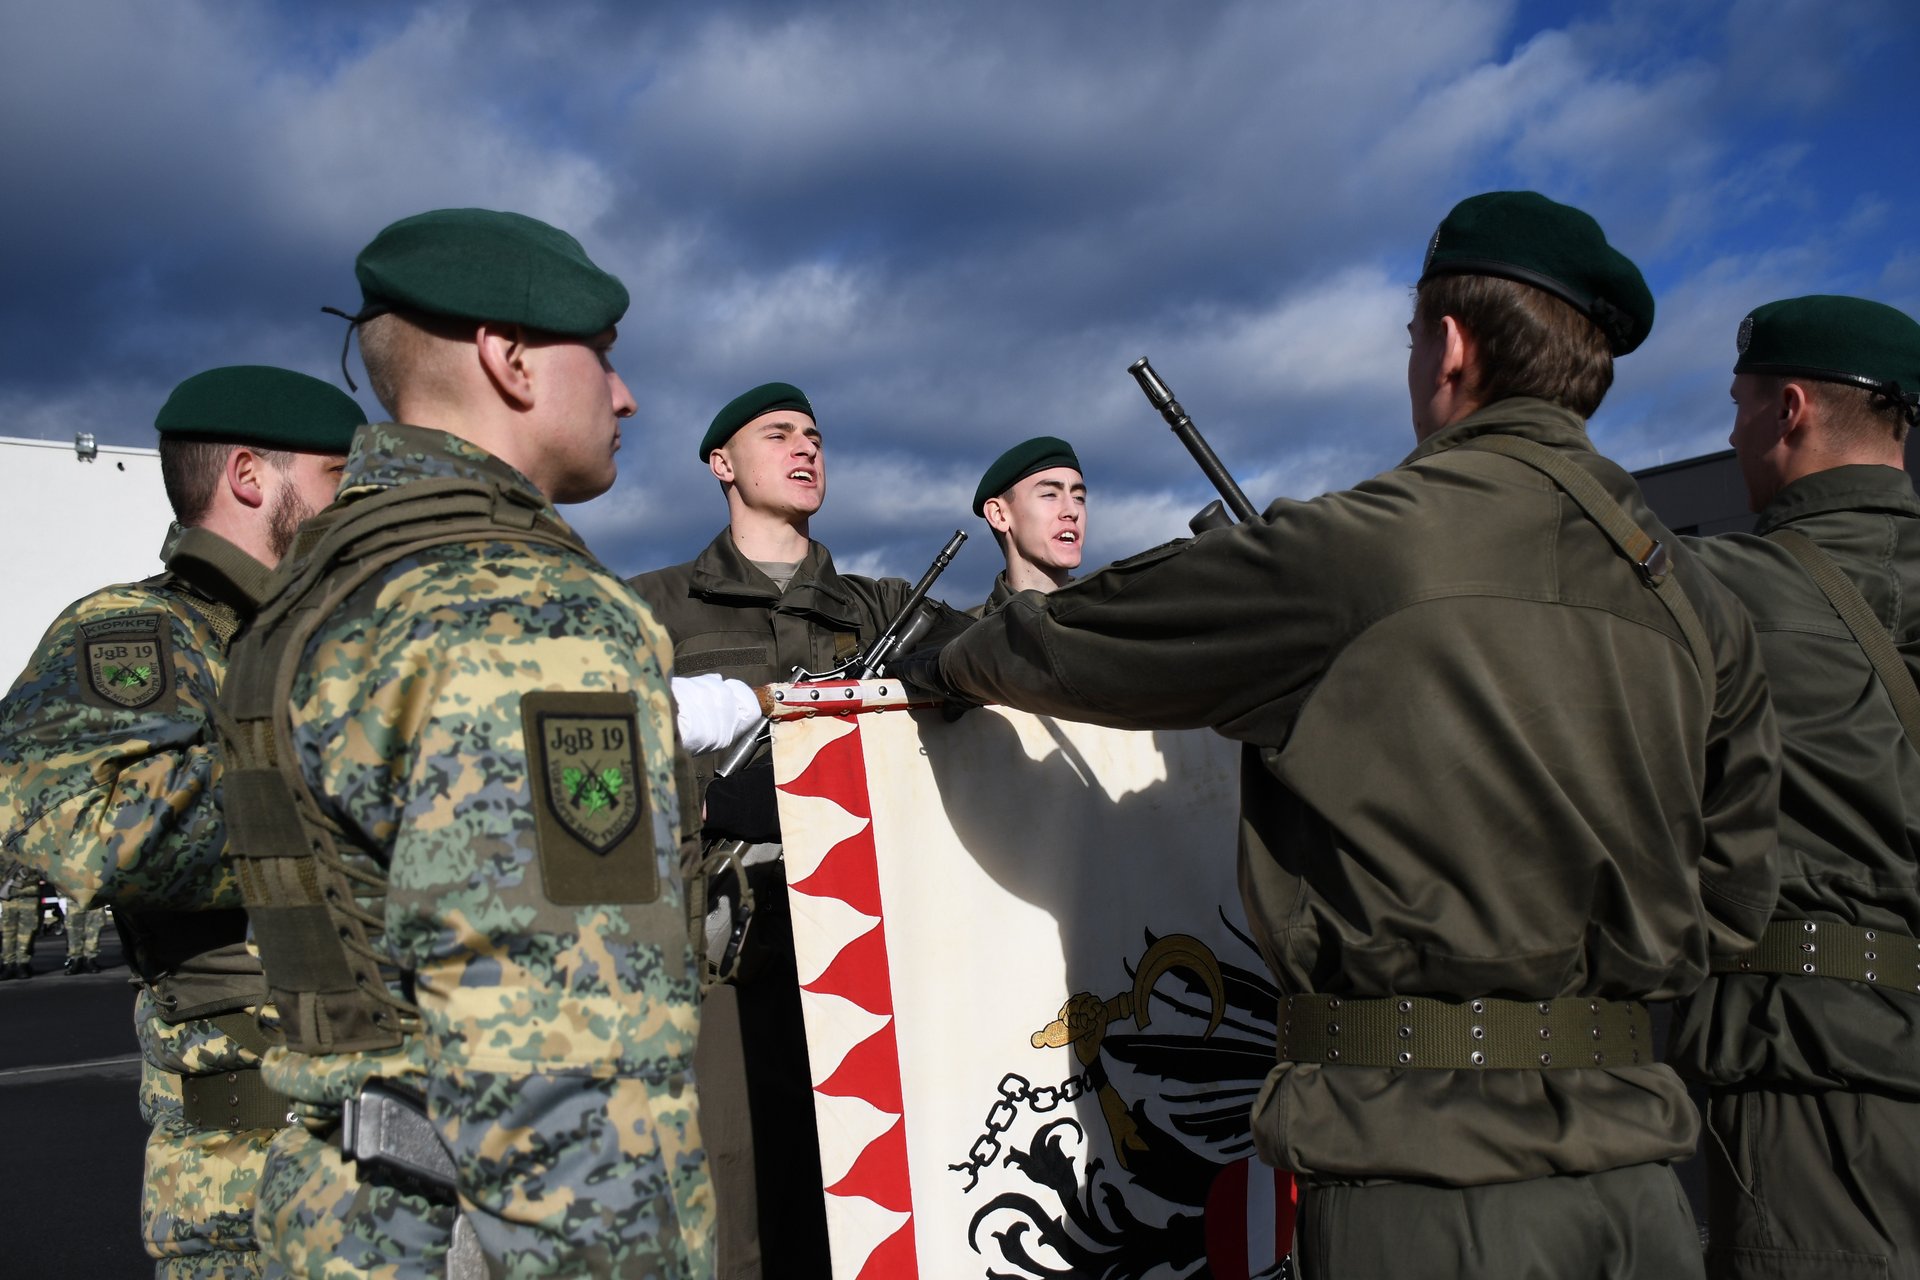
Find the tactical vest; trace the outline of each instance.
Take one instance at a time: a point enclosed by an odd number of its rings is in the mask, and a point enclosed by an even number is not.
[[[152,992],[162,1019],[172,1025],[198,1018],[223,1018],[223,1029],[256,1050],[265,1046],[250,1013],[265,995],[260,969],[245,946],[247,919],[242,909],[169,910],[116,907],[113,918],[130,968]],[[271,571],[208,531],[189,527],[170,548],[165,571],[138,584],[179,601],[206,623],[224,649],[264,601]]]
[[[476,479],[440,478],[411,482],[329,510],[304,527],[277,579],[277,592],[236,647],[222,697],[223,787],[230,851],[266,972],[268,991],[288,1047],[308,1055],[395,1048],[421,1025],[416,1006],[390,989],[395,973],[378,948],[384,917],[386,873],[353,864],[342,828],[326,814],[302,774],[292,746],[291,701],[298,664],[309,641],[348,596],[397,562],[439,546],[480,541],[537,544],[588,554],[582,542],[529,493]]]

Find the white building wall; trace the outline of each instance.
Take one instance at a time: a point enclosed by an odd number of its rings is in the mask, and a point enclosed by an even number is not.
[[[10,687],[25,667],[46,627],[67,604],[108,584],[140,580],[160,571],[159,551],[172,517],[163,489],[157,450],[101,445],[91,462],[80,458],[73,442],[0,437],[0,687]]]

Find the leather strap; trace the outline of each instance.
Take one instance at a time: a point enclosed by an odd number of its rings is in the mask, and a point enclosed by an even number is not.
[[[1791,554],[1819,587],[1868,658],[1893,703],[1910,745],[1920,751],[1920,689],[1903,661],[1889,633],[1856,586],[1835,561],[1812,540],[1797,531],[1783,528],[1764,535]]]
[[[1515,459],[1546,475],[1574,501],[1640,573],[1643,581],[1653,589],[1682,632],[1699,673],[1709,712],[1716,702],[1717,670],[1709,639],[1694,607],[1672,575],[1672,555],[1668,548],[1643,530],[1595,477],[1564,454],[1534,441],[1506,435],[1487,435],[1474,438],[1458,447],[1497,453]]]
[[[1466,1070],[1531,1070],[1629,1066],[1654,1062],[1650,1016],[1644,1003],[1567,996],[1539,1002],[1478,998],[1455,1002],[1423,997],[1351,998],[1314,993],[1281,998],[1278,1056],[1283,1061],[1383,1068]]]

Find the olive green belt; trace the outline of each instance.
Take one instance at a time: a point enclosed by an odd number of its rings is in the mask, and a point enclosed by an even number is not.
[[[1909,993],[1920,991],[1920,940],[1889,931],[1823,921],[1779,920],[1769,923],[1757,947],[1732,961],[1715,963],[1716,973],[1756,972],[1829,977],[1871,984]]]
[[[1393,1068],[1528,1070],[1636,1065],[1653,1061],[1651,1023],[1645,1004],[1577,997],[1534,1002],[1484,998],[1455,1002],[1422,997],[1354,998],[1305,993],[1281,998],[1278,1056],[1282,1061]]]
[[[216,1130],[277,1129],[287,1125],[290,1102],[286,1096],[267,1086],[258,1068],[238,1068],[183,1077],[183,1118],[196,1128]]]

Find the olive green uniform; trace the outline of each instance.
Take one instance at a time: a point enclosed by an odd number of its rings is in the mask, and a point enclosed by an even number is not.
[[[1703,625],[1715,668],[1706,687],[1673,615],[1572,499],[1533,468],[1470,446],[1483,434],[1536,440],[1596,479],[1644,531],[1671,545],[1628,476],[1593,451],[1579,416],[1539,399],[1503,400],[1431,435],[1400,466],[1346,492],[1273,504],[1261,519],[1126,560],[1048,596],[1024,593],[944,650],[940,675],[965,696],[1127,728],[1211,727],[1244,743],[1240,881],[1255,939],[1284,992],[1355,998],[1665,1000],[1696,988],[1717,956],[1751,946],[1771,910],[1777,738],[1751,625],[1730,595],[1680,552],[1676,572]],[[1552,1069],[1446,1069],[1280,1060],[1253,1106],[1253,1133],[1264,1160],[1306,1177],[1301,1243],[1309,1276],[1333,1262],[1340,1275],[1698,1275],[1698,1239],[1666,1162],[1694,1150],[1698,1118],[1673,1070],[1635,1055],[1569,1069],[1587,1053],[1573,1042]]]
[[[1920,931],[1920,762],[1865,654],[1808,573],[1767,533],[1788,528],[1812,540],[1835,561],[1891,633],[1911,673],[1920,666],[1920,509],[1908,474],[1892,467],[1855,465],[1823,471],[1786,485],[1760,516],[1757,533],[1694,541],[1698,560],[1738,595],[1753,615],[1781,727],[1784,768],[1779,821],[1779,920],[1841,923],[1877,931],[1886,975],[1902,972],[1905,990],[1833,977],[1739,972],[1715,974],[1687,1001],[1675,1033],[1674,1060],[1713,1088],[1709,1143],[1711,1255],[1724,1274],[1742,1276],[1920,1276],[1920,957],[1912,941]]]
[[[988,615],[1000,609],[1017,594],[1009,585],[1005,570],[996,576],[993,588],[988,598],[980,605],[967,611],[969,616],[977,619]]]
[[[703,1126],[718,1199],[720,1277],[825,1276],[828,1256],[818,1146],[783,863],[773,857],[747,869],[757,906],[749,944],[759,965],[742,983],[711,988],[704,1001],[697,1067],[703,1102]],[[879,635],[911,594],[911,583],[839,575],[825,546],[813,542],[784,591],[749,561],[724,529],[696,559],[631,579],[673,641],[676,676],[714,672],[755,685],[791,680],[796,667],[815,673],[838,666]],[[703,793],[718,762],[717,754],[696,759],[697,784]]]
[[[266,568],[207,530],[174,527],[161,550],[166,572],[143,582],[105,588],[73,604],[54,622],[0,708],[0,818],[18,855],[72,896],[77,910],[112,903],[129,964],[143,988],[133,1014],[144,1061],[139,1106],[149,1125],[141,1219],[144,1242],[164,1278],[256,1275],[253,1208],[266,1148],[284,1122],[285,1102],[261,1083],[258,1068],[266,1040],[253,1021],[264,992],[259,966],[244,945],[246,923],[234,877],[223,860],[227,834],[219,803],[221,769],[212,731],[212,704],[226,668],[228,644],[252,603],[243,584],[264,582]],[[115,662],[121,636],[149,649],[130,664]]]

